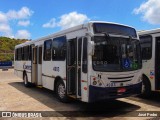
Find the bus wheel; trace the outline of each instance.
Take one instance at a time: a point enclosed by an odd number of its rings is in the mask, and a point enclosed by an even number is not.
[[[151,93],[151,86],[149,82],[145,77],[142,82],[142,96],[145,97],[150,97]]]
[[[66,96],[66,91],[65,86],[62,80],[60,80],[57,82],[56,89],[56,94],[58,98],[60,101],[65,103],[69,101],[67,95]]]
[[[23,78],[24,84],[25,87],[30,87],[30,83],[28,82],[28,78],[26,74],[25,73]]]

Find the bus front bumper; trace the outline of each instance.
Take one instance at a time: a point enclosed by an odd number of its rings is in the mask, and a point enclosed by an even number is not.
[[[110,99],[114,99],[119,98],[126,97],[134,95],[141,94],[142,86],[142,82],[140,82],[140,83],[128,86],[120,87],[112,87],[104,88],[93,86],[90,85],[89,88],[89,102],[93,102],[101,100]],[[121,93],[119,93],[117,92],[119,88],[125,88],[126,90],[125,92]]]

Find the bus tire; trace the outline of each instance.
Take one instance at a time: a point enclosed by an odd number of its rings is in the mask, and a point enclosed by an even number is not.
[[[146,98],[150,97],[151,93],[151,85],[148,79],[148,77],[147,79],[144,75],[143,77],[142,84],[142,97],[146,97]]]
[[[69,102],[69,100],[67,96],[65,86],[63,81],[61,80],[59,80],[56,85],[56,93],[57,97],[60,101],[65,103]]]
[[[28,78],[26,72],[23,77],[23,82],[25,87],[30,87],[32,85],[28,82]]]

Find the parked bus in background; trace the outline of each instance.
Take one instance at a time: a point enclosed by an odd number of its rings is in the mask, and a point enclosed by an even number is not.
[[[78,99],[85,102],[92,102],[100,100],[109,99],[114,99],[139,94],[141,93],[142,83],[141,76],[142,78],[142,70],[141,72],[142,64],[140,50],[140,45],[139,38],[134,28],[124,25],[114,23],[100,22],[90,22],[85,24],[84,24],[64,30],[54,34],[29,42],[18,45],[15,48],[15,74],[20,77],[24,80],[24,84],[27,88],[32,84],[46,88],[55,91],[59,100],[63,102],[67,102],[69,98],[73,98]]]
[[[151,91],[160,90],[160,29],[154,29],[156,30],[140,31],[139,32],[140,39],[142,52],[143,68],[143,85],[142,89],[144,97],[145,96],[149,96],[151,92]]]

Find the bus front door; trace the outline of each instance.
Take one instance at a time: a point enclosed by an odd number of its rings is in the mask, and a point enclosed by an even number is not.
[[[72,96],[73,98],[73,96],[77,98],[80,98],[81,94],[81,59],[82,43],[82,39],[78,38],[80,39],[74,38],[76,39],[72,39],[68,40],[67,45],[67,69],[66,67],[67,73],[67,78],[66,87],[68,96]]]
[[[155,54],[155,90],[160,90],[160,37],[156,37],[156,41]]]

